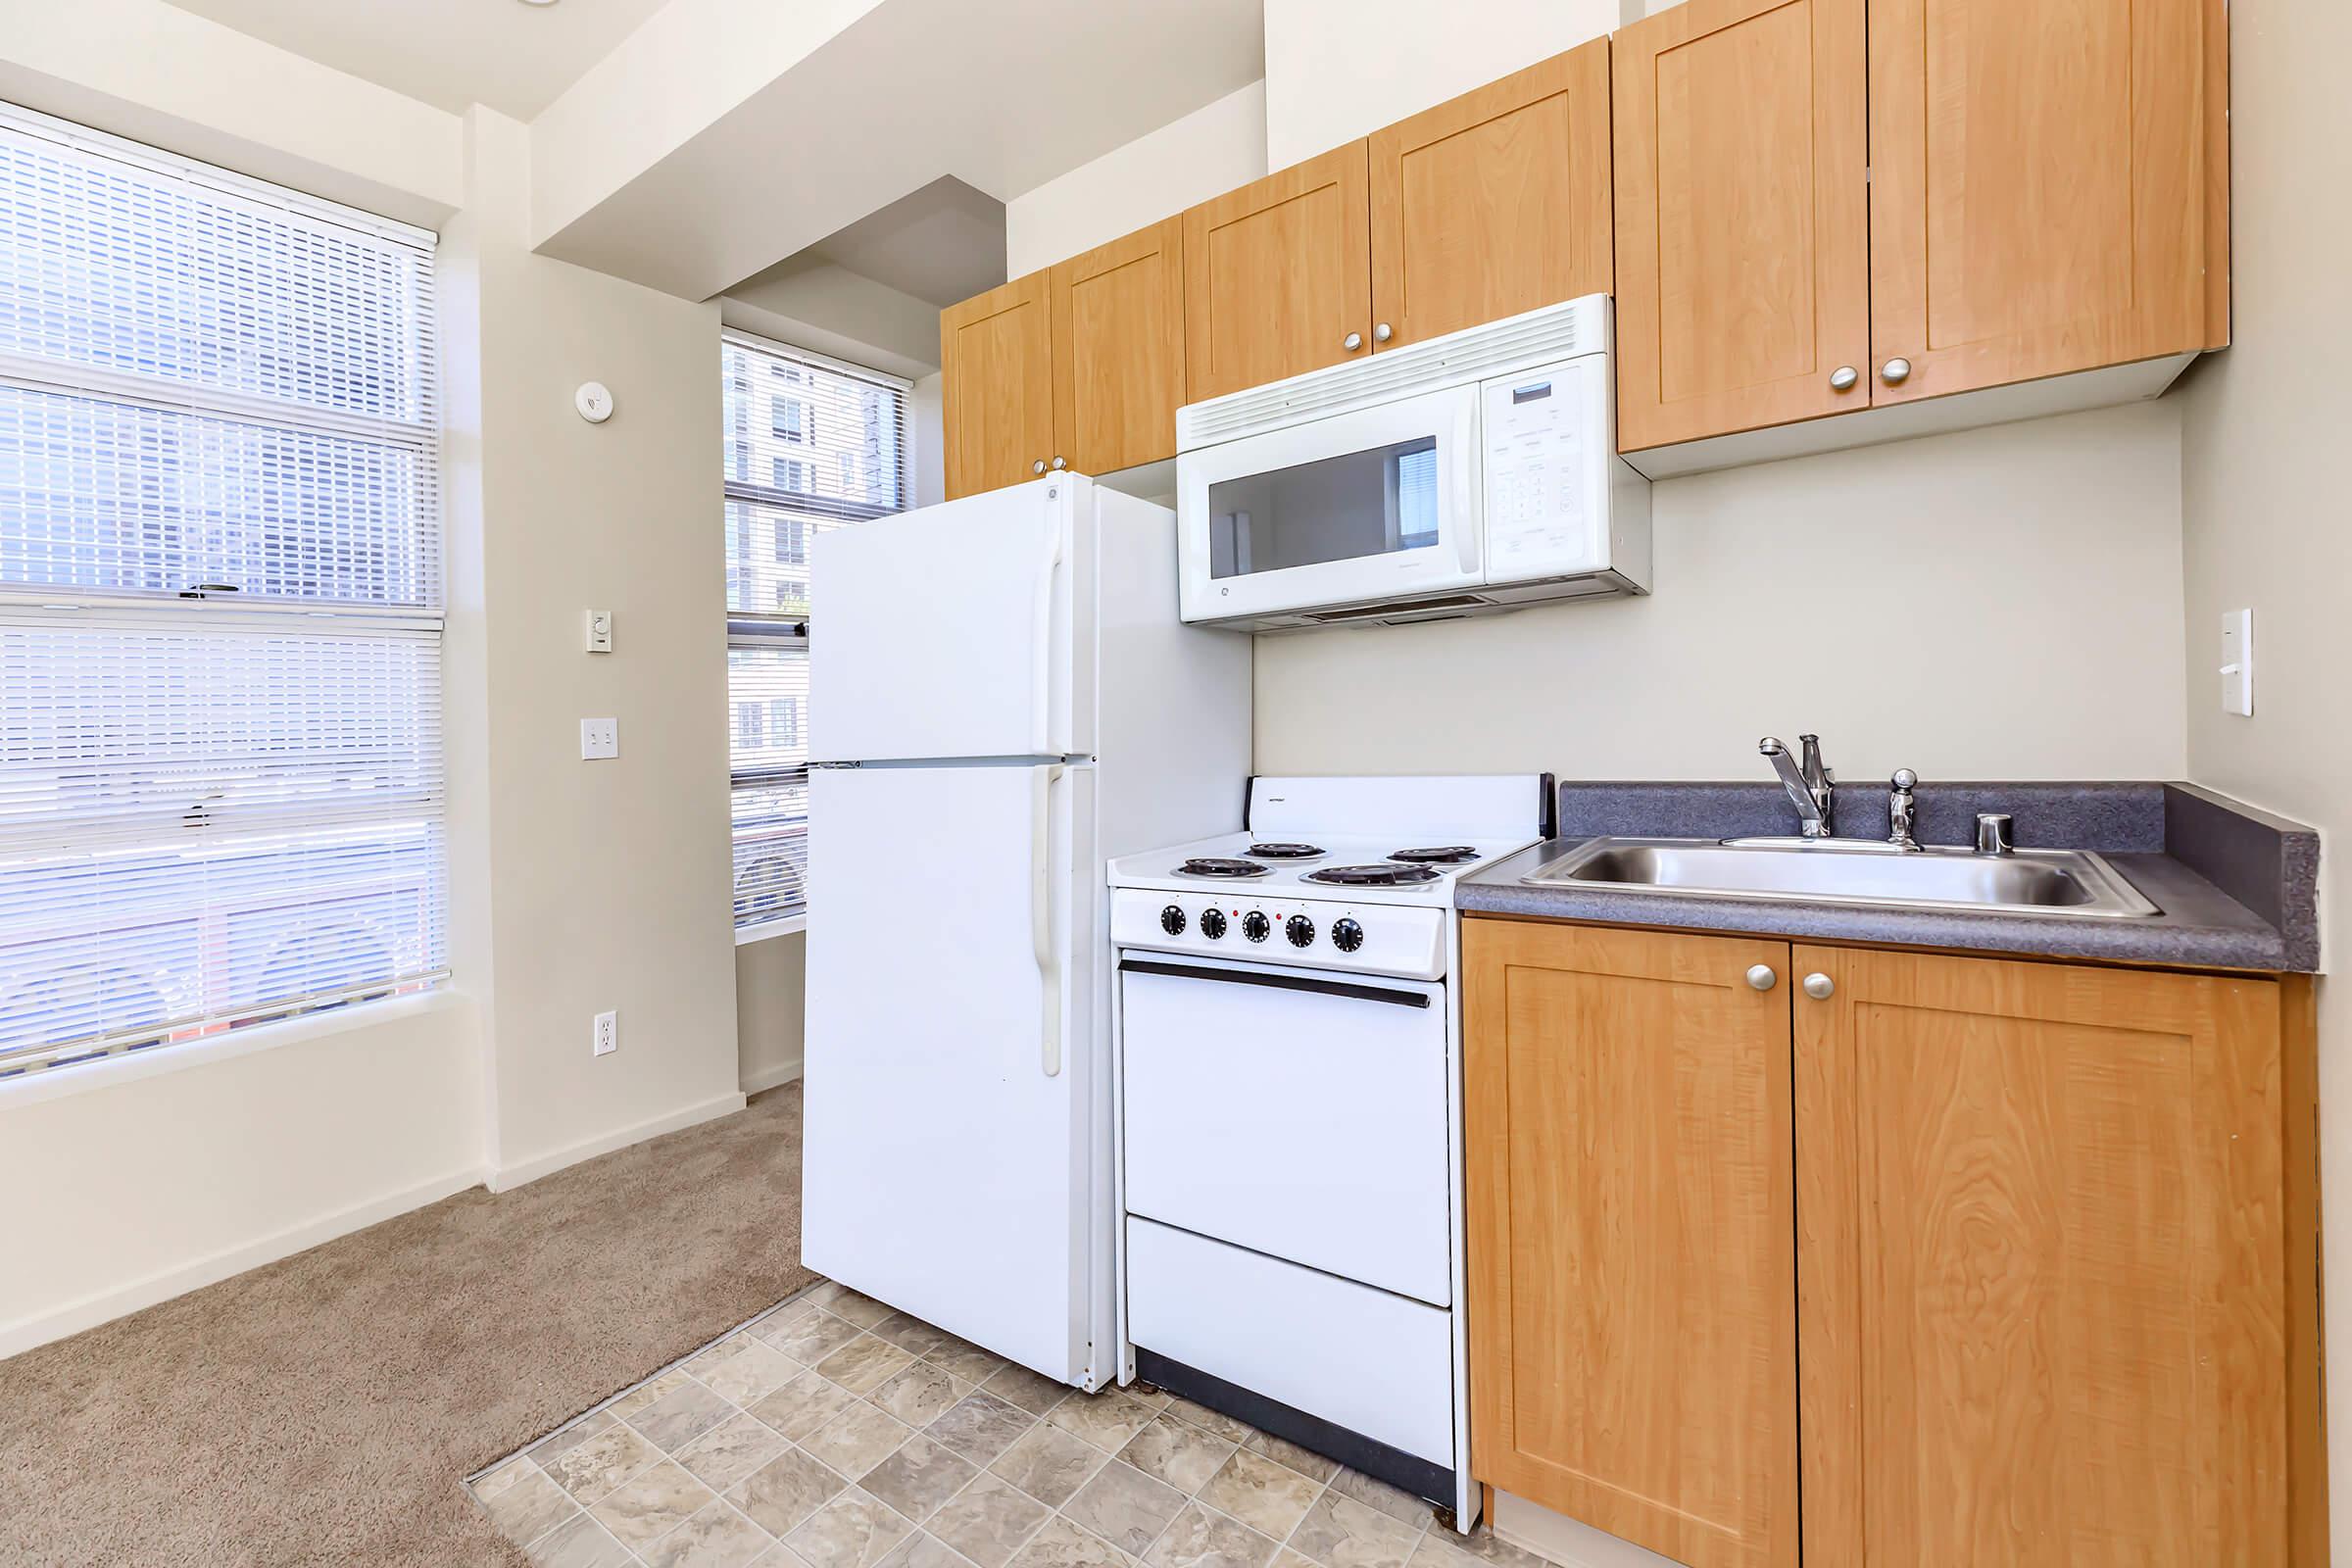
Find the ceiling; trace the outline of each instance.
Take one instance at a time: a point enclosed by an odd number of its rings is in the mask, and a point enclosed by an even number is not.
[[[1005,280],[1004,204],[956,178],[945,175],[843,227],[809,249],[815,255],[929,304],[945,307],[990,289]]]
[[[179,8],[312,60],[454,112],[477,101],[517,119],[530,120],[664,4],[666,0],[564,0],[543,7],[516,0],[172,0]]]

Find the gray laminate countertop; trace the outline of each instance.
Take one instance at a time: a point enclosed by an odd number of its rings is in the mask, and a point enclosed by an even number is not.
[[[2317,834],[2310,829],[2186,783],[1924,783],[1919,790],[1920,837],[1927,843],[1968,843],[1976,810],[2010,811],[2019,847],[2095,850],[2160,908],[2156,916],[2130,918],[1917,909],[1846,904],[1701,896],[1599,886],[1529,886],[1520,878],[1595,836],[1712,838],[1792,832],[1794,817],[1778,784],[1569,783],[1559,786],[1559,835],[1457,882],[1456,906],[1470,912],[2187,967],[2307,973],[2318,968]],[[1886,820],[1886,789],[1838,785],[1832,825],[1844,836],[1884,837]]]

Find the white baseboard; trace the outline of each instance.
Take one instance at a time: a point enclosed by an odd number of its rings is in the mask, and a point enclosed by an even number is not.
[[[742,1091],[747,1097],[766,1091],[800,1078],[804,1070],[804,1058],[797,1054],[786,1061],[770,1065],[743,1076]]]
[[[744,1109],[747,1096],[740,1090],[517,1162],[490,1167],[483,1182],[493,1194],[506,1192],[581,1161]]]
[[[92,1294],[48,1310],[0,1324],[0,1359],[71,1335],[429,1204],[483,1182],[483,1171],[471,1167],[352,1206],[102,1292]]]

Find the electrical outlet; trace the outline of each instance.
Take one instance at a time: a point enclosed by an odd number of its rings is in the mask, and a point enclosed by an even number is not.
[[[618,755],[616,719],[612,717],[584,718],[580,721],[580,755],[582,760],[615,759]]]
[[[593,1021],[592,1054],[599,1056],[611,1054],[617,1050],[617,1014],[615,1010],[607,1010],[596,1015]]]

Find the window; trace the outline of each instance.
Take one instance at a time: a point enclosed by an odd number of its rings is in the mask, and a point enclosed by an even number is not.
[[[430,986],[446,974],[446,879],[440,730],[441,573],[431,234],[0,106],[0,1076],[195,1039],[261,1020]]]
[[[806,729],[808,540],[816,533],[904,510],[909,501],[906,381],[731,331],[721,346],[727,455],[724,529],[728,599],[736,924],[742,931],[806,914],[807,763]]]

